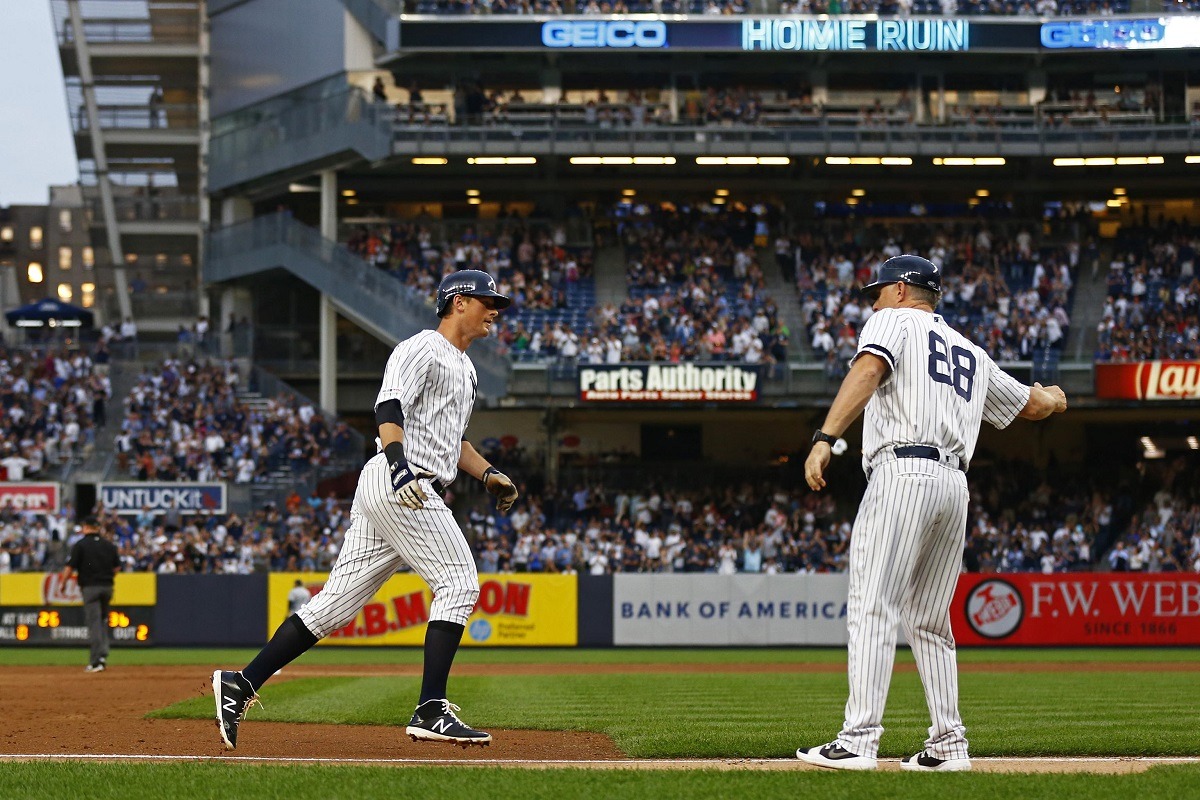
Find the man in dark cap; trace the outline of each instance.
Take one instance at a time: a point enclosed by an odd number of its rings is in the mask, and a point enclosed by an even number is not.
[[[89,631],[90,659],[85,671],[90,673],[105,671],[109,647],[107,620],[114,589],[114,576],[121,569],[118,548],[103,535],[101,525],[93,515],[81,520],[78,531],[84,535],[73,546],[63,573],[64,581],[77,576],[84,603],[85,621]]]

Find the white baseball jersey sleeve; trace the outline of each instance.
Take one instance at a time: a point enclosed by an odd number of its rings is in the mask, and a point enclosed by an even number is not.
[[[907,445],[930,445],[956,455],[968,465],[976,446],[981,419],[1000,429],[1006,427],[1027,404],[1030,389],[1001,370],[987,353],[949,326],[939,315],[909,308],[884,309],[870,316],[860,335],[856,359],[866,352],[882,358],[891,369],[866,406],[864,418],[863,463],[866,470],[884,448]]]
[[[477,396],[477,375],[471,359],[435,330],[425,330],[398,344],[389,358],[375,406],[392,399],[400,400],[404,416],[404,453],[411,466],[431,472],[446,486],[456,478],[462,440]]]

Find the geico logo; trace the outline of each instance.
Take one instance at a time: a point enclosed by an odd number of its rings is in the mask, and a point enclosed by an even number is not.
[[[1057,49],[1070,48],[1106,48],[1117,49],[1160,41],[1165,33],[1165,26],[1155,19],[1106,22],[1076,21],[1043,23],[1039,36],[1044,47]]]
[[[599,48],[603,47],[626,48],[661,48],[667,46],[667,32],[665,23],[661,21],[619,21],[562,20],[546,22],[542,27],[542,41],[544,46],[554,48]]]

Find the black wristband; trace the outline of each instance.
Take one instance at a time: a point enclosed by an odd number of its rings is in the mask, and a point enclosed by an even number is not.
[[[384,447],[384,454],[390,465],[394,467],[399,464],[407,467],[407,463],[401,442],[392,442]]]
[[[814,432],[811,443],[814,445],[819,442],[824,442],[832,446],[837,441],[837,437],[824,433],[822,430],[818,429]]]
[[[488,466],[484,471],[481,476],[481,482],[486,483],[488,476],[493,473],[500,474],[500,471],[493,466]]]

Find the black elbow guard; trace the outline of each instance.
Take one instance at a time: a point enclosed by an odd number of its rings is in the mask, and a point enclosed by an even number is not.
[[[403,427],[404,417],[400,400],[392,399],[379,404],[375,410],[376,423],[377,427],[387,423],[391,423]]]

